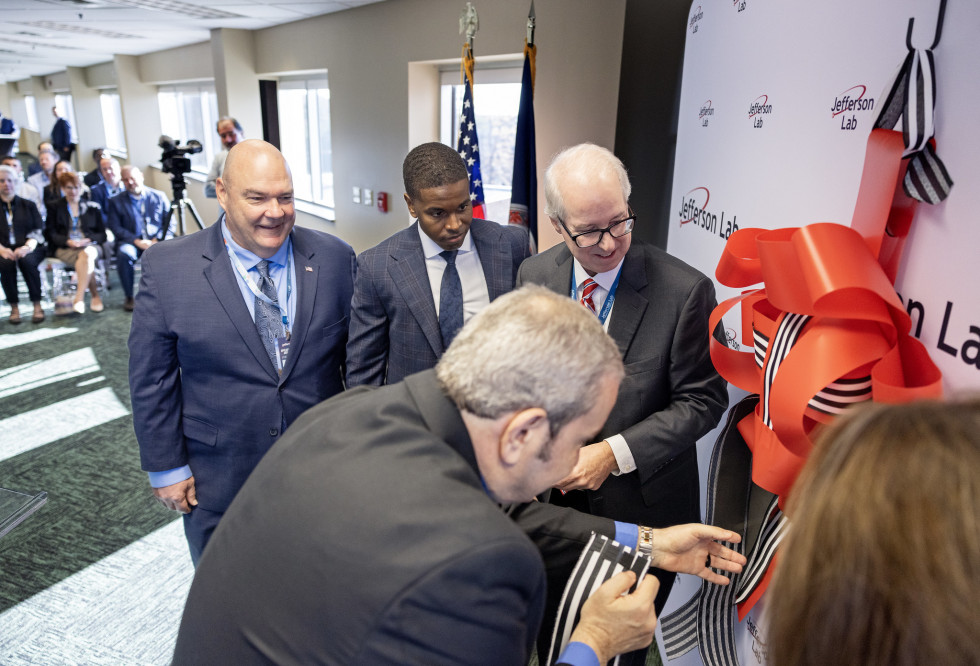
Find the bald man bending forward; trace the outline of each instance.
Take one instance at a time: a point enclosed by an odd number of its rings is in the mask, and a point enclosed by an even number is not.
[[[261,140],[238,143],[230,152],[216,192],[226,214],[208,229],[151,247],[143,254],[142,275],[129,339],[131,401],[142,466],[149,473],[154,495],[168,508],[184,513],[184,529],[195,565],[219,519],[260,459],[303,411],[342,390],[343,367],[355,267],[354,250],[334,236],[294,226],[291,173],[279,150]],[[269,273],[277,294],[276,316],[283,315],[289,335],[286,350],[264,344],[253,314],[261,307],[249,284],[263,294],[258,262],[269,259]]]

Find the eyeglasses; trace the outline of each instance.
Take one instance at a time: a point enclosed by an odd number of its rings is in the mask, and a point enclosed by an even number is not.
[[[565,223],[561,218],[557,218],[559,222],[572,241],[580,248],[586,248],[594,246],[600,243],[604,234],[608,233],[613,238],[619,238],[632,232],[637,217],[629,206],[629,217],[614,222],[604,229],[593,230],[577,234],[572,234]]]

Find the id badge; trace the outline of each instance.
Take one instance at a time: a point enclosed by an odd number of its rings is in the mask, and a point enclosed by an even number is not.
[[[276,337],[276,352],[279,372],[281,373],[285,366],[288,354],[290,343],[290,337],[287,333],[286,337]]]

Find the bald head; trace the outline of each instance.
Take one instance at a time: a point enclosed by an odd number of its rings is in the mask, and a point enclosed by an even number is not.
[[[265,141],[257,139],[250,139],[241,142],[232,147],[226,159],[219,182],[223,181],[226,188],[231,186],[231,182],[243,178],[250,178],[255,171],[261,172],[269,169],[284,170],[291,183],[291,173],[283,155],[276,147]]]
[[[144,185],[144,178],[140,169],[133,165],[125,165],[121,171],[121,179],[126,190],[131,194],[138,196],[142,194]]]
[[[280,151],[265,141],[253,139],[236,144],[229,152],[221,176],[216,181],[216,192],[220,205],[225,211],[225,223],[233,239],[238,245],[262,258],[271,258],[287,239],[295,220],[291,172]]]

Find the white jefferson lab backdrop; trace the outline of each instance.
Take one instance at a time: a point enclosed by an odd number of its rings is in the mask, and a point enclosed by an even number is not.
[[[907,53],[906,34],[909,18],[913,18],[912,47],[928,48],[934,40],[940,0],[693,0],[687,26],[667,250],[713,278],[727,235],[736,227],[774,229],[830,221],[850,226],[862,172],[867,139],[888,85]],[[940,41],[934,52],[937,86],[935,119],[937,150],[955,184],[948,198],[938,205],[919,204],[895,284],[904,304],[917,303],[911,323],[943,374],[945,393],[980,391],[980,155],[980,4],[972,0],[948,0]],[[765,664],[764,599],[736,629],[741,664]],[[671,612],[698,590],[700,579],[683,575],[665,610]],[[698,443],[703,486],[717,430]],[[691,216],[683,204],[692,201],[710,215],[709,224],[680,223]],[[739,311],[737,307],[724,315],[725,328],[740,331]],[[702,663],[696,650],[670,663],[685,666]],[[738,293],[715,282],[719,302]],[[745,394],[732,388],[733,403]]]

